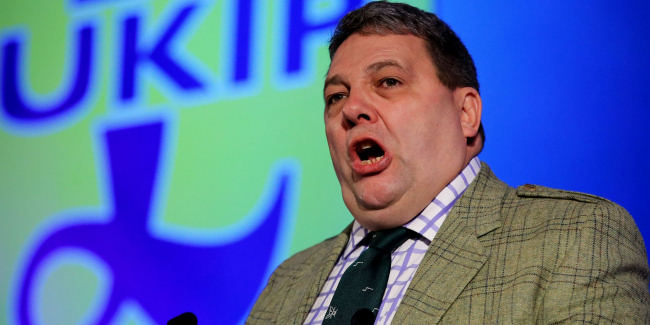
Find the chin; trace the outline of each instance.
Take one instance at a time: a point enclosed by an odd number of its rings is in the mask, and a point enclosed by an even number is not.
[[[395,215],[389,211],[383,210],[373,210],[371,211],[366,211],[359,213],[355,214],[355,220],[361,224],[365,228],[371,231],[394,228],[404,225],[408,220],[403,220],[400,218],[395,218]]]
[[[371,211],[386,209],[395,203],[400,197],[399,193],[393,188],[389,186],[376,185],[366,186],[366,187],[357,189],[355,192],[354,198],[359,209]]]
[[[370,230],[375,230],[391,228],[400,226],[408,220],[403,221],[401,219],[409,216],[402,216],[397,210],[396,202],[398,198],[396,195],[388,193],[380,193],[375,192],[371,193],[365,193],[365,196],[361,195],[357,196],[351,195],[343,200],[354,217],[361,225]]]

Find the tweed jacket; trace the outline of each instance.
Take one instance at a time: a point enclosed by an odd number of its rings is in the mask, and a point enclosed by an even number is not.
[[[622,207],[596,196],[531,185],[512,188],[496,178],[487,165],[483,164],[480,173],[451,210],[424,257],[395,314],[392,324],[482,324],[595,323],[650,324],[650,295],[648,289],[648,264],[643,240],[632,218]],[[349,226],[341,234],[296,254],[280,265],[272,275],[248,317],[246,324],[302,324],[347,242],[350,230]]]

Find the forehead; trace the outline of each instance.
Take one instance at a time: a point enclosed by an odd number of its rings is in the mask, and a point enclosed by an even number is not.
[[[432,62],[424,40],[416,36],[409,34],[363,34],[355,33],[346,39],[340,46],[332,59],[328,72],[328,78],[334,75],[342,74],[357,71],[365,71],[373,67],[377,67],[377,63],[386,62],[391,62],[402,68],[407,69],[435,68]]]

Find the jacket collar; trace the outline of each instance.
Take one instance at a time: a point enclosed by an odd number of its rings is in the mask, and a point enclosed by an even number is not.
[[[443,224],[440,230],[432,242],[407,290],[393,319],[393,323],[400,324],[419,319],[425,320],[430,324],[438,323],[442,317],[463,290],[487,261],[489,252],[480,241],[481,237],[501,226],[501,210],[503,198],[511,189],[497,178],[486,164],[482,163],[482,167],[480,173],[456,204]]]

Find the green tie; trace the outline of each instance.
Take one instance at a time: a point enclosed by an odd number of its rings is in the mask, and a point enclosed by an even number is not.
[[[346,269],[338,285],[324,319],[323,325],[344,324],[372,324],[378,312],[387,283],[390,271],[392,251],[405,242],[413,231],[400,227],[392,229],[370,232],[362,241],[370,240],[369,246],[359,257],[355,262]]]

